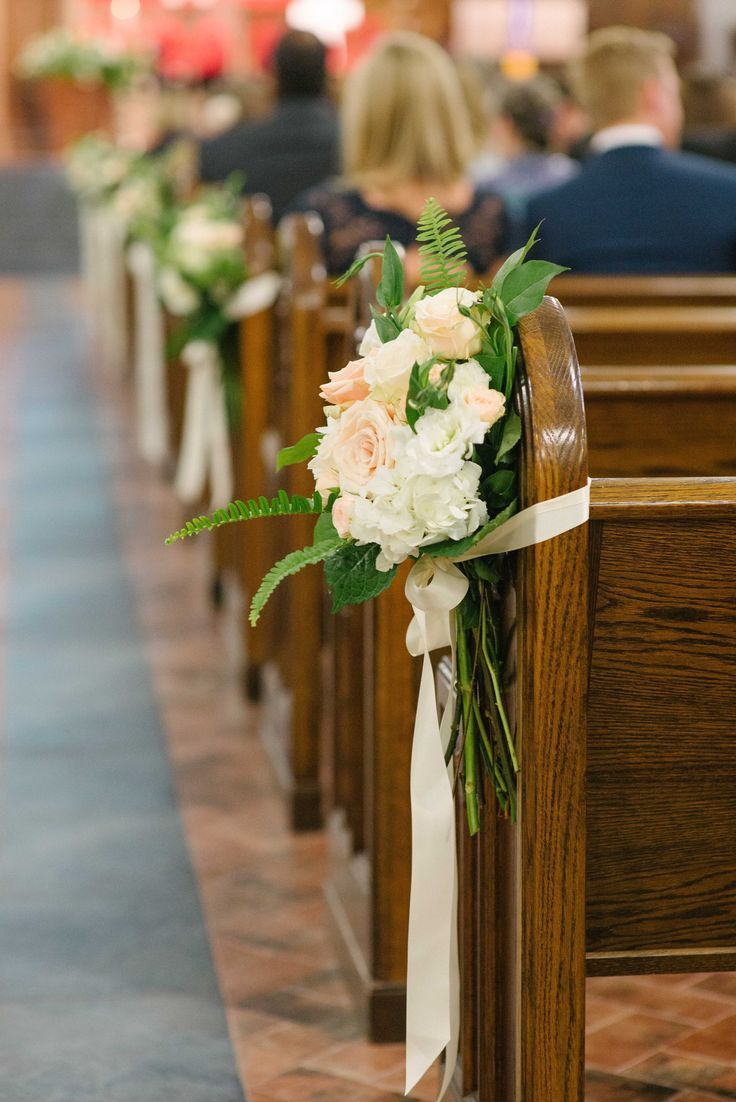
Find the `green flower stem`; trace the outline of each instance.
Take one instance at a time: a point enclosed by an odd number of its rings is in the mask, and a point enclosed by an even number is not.
[[[494,701],[503,729],[506,743],[515,774],[519,772],[519,768],[514,745],[513,736],[511,732],[500,686],[499,677],[500,670],[496,654],[491,655],[488,645],[487,626],[487,618],[489,614],[485,601],[481,614],[481,644],[486,668],[492,680]]]
[[[462,702],[462,714],[464,734],[463,760],[464,764],[464,785],[468,825],[471,836],[479,831],[478,793],[477,784],[477,752],[475,722],[472,705],[473,684],[470,671],[467,634],[462,628],[458,632],[457,646],[458,656],[458,687]]]

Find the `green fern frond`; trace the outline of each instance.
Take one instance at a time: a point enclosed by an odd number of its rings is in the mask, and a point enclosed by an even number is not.
[[[344,546],[344,542],[337,542],[333,539],[327,539],[304,549],[291,552],[271,568],[265,576],[254,596],[250,607],[249,618],[250,624],[255,627],[262,611],[275,590],[282,581],[306,567],[323,561]]]
[[[309,499],[298,495],[289,496],[284,490],[280,490],[277,496],[269,500],[264,496],[247,501],[237,500],[220,509],[215,510],[211,515],[205,515],[188,520],[184,527],[167,537],[165,542],[168,546],[178,540],[231,523],[271,516],[319,514],[330,511],[337,495],[333,493],[326,502],[320,493],[315,491],[313,498]]]
[[[417,241],[419,245],[421,281],[429,292],[460,285],[465,281],[466,274],[467,251],[459,229],[447,213],[434,198],[428,198],[418,222]]]

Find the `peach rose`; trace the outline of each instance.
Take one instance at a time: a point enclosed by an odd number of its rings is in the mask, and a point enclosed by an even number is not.
[[[344,539],[350,537],[350,524],[354,509],[354,498],[348,495],[338,497],[333,506],[332,511],[332,519],[339,536]]]
[[[450,360],[466,360],[479,352],[482,346],[481,333],[475,322],[460,313],[459,306],[470,307],[478,301],[479,294],[464,288],[448,288],[434,295],[423,298],[416,303],[412,328],[426,341],[433,355]]]
[[[350,492],[359,493],[380,468],[392,468],[395,464],[392,443],[392,434],[396,424],[395,416],[388,406],[370,399],[366,399],[350,406],[340,418],[330,456],[334,470],[338,472],[340,489]]]
[[[364,377],[364,359],[348,362],[345,367],[338,371],[329,373],[329,382],[324,384],[320,391],[320,395],[325,401],[334,405],[345,405],[362,400],[368,396],[370,388]]]
[[[490,426],[496,422],[504,413],[505,405],[505,398],[503,394],[497,391],[483,387],[479,387],[466,391],[463,396],[463,402],[468,409],[476,413],[480,420]]]

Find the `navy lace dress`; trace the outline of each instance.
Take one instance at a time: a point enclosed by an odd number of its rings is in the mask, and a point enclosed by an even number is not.
[[[315,211],[323,220],[325,264],[331,275],[341,274],[351,264],[360,245],[370,241],[382,241],[387,235],[407,248],[416,242],[416,226],[412,221],[393,211],[374,208],[366,204],[358,190],[323,183],[301,194],[289,208],[289,212]],[[474,193],[470,204],[465,211],[453,214],[453,219],[459,227],[467,248],[470,265],[476,274],[484,275],[508,248],[508,224],[502,199],[498,195],[478,188]]]

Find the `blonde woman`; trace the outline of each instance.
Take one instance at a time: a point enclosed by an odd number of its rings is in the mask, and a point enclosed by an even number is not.
[[[427,198],[433,196],[452,215],[460,227],[468,249],[470,266],[477,275],[489,272],[506,246],[506,221],[502,201],[493,193],[475,188],[465,171],[476,150],[464,90],[453,62],[438,44],[415,33],[398,33],[387,36],[349,76],[343,92],[342,137],[345,178],[318,186],[301,195],[290,210],[315,210],[322,218],[325,229],[325,262],[330,273],[342,272],[352,261],[359,246],[366,241],[383,239],[387,234],[408,248],[407,263],[410,276],[418,271],[415,247],[416,221]]]

